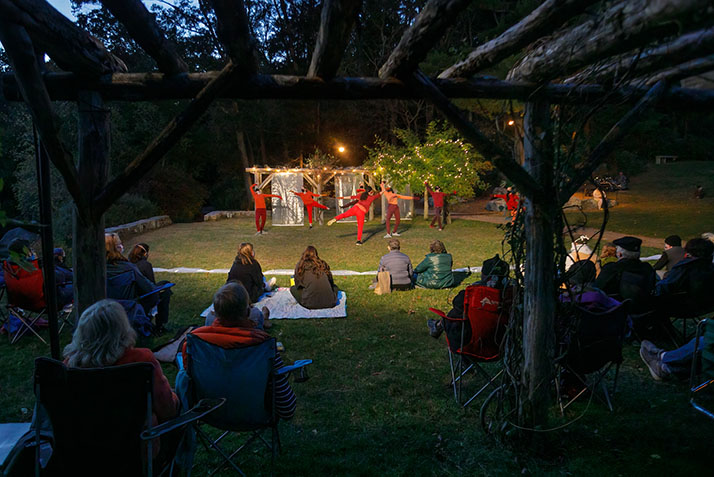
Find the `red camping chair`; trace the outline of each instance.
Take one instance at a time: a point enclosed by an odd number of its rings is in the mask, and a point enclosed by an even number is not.
[[[7,307],[9,314],[4,325],[12,343],[16,342],[29,331],[44,343],[47,344],[46,340],[37,332],[36,328],[46,326],[45,315],[47,310],[44,294],[44,283],[42,271],[38,264],[38,259],[30,260],[30,270],[26,270],[16,264],[5,261],[2,265],[7,295]],[[58,318],[62,321],[62,329],[68,322],[67,318],[71,309],[71,305],[67,305],[62,311]],[[19,327],[14,332],[10,330],[9,321],[13,318],[19,321]]]
[[[465,374],[472,370],[486,378],[485,384],[462,405],[467,406],[502,374],[502,368],[494,375],[489,374],[479,363],[494,362],[501,358],[501,346],[505,333],[510,312],[510,302],[508,298],[512,296],[512,288],[508,287],[503,291],[481,285],[470,285],[464,291],[463,317],[459,318],[450,317],[440,310],[430,308],[430,310],[443,318],[448,350],[454,396],[457,402],[461,403],[461,383]]]

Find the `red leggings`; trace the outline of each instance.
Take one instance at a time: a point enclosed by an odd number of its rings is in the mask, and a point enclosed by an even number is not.
[[[434,213],[434,217],[431,222],[431,226],[433,226],[435,222],[439,221],[438,222],[439,229],[443,228],[442,221],[442,207],[435,207]]]
[[[400,210],[398,205],[394,204],[389,204],[386,214],[386,228],[387,234],[390,234],[391,225],[390,222],[391,217],[394,216],[395,222],[394,232],[397,232],[400,222]]]
[[[358,232],[357,237],[358,241],[361,241],[363,230],[365,216],[366,212],[359,205],[355,205],[343,213],[335,217],[336,221],[349,217],[354,216],[357,218],[358,228]]]
[[[312,225],[313,215],[313,207],[315,207],[326,210],[330,209],[328,207],[321,204],[314,202],[316,203],[310,204],[305,206],[307,210],[309,224]]]
[[[256,208],[255,213],[255,220],[256,228],[258,232],[262,232],[266,222],[267,213],[266,212],[266,208]]]

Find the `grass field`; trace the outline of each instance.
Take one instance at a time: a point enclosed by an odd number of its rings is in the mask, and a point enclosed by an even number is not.
[[[300,403],[294,420],[280,424],[283,450],[276,464],[276,474],[296,476],[309,475],[638,475],[709,474],[711,465],[707,454],[714,435],[714,425],[690,408],[684,382],[655,383],[632,346],[627,347],[612,414],[598,400],[573,405],[562,418],[554,409],[552,425],[565,427],[545,434],[539,447],[518,448],[494,441],[480,430],[478,419],[479,400],[463,411],[455,404],[450,387],[445,341],[429,337],[425,324],[430,306],[449,310],[451,300],[458,290],[420,290],[377,296],[366,289],[372,277],[336,277],[337,284],[348,294],[348,319],[276,321],[270,332],[286,345],[285,361],[312,357],[309,382],[293,384]],[[270,227],[267,235],[255,237],[251,219],[194,224],[179,224],[134,238],[151,244],[151,259],[155,267],[229,268],[239,242],[252,241],[263,269],[292,268],[306,244],[314,244],[333,269],[372,270],[385,250],[384,229],[373,221],[366,229],[374,234],[361,248],[354,245],[355,224],[312,229]],[[502,232],[492,224],[457,221],[443,232],[433,231],[420,219],[404,225],[403,248],[416,264],[427,251],[429,241],[439,236],[454,256],[455,266],[478,265],[499,250]],[[0,422],[29,420],[33,402],[31,376],[33,358],[49,351],[36,340],[24,339],[13,347],[4,339],[0,341],[3,374],[0,380]],[[159,274],[156,279],[169,279],[177,283],[171,307],[171,328],[200,322],[199,313],[210,303],[213,292],[225,281],[224,275],[198,274]],[[247,452],[243,469],[250,475],[268,475],[269,455]],[[216,459],[200,448],[194,475],[204,475]],[[169,337],[142,341],[139,345],[153,347]],[[176,369],[166,365],[165,371],[172,383]],[[287,286],[289,277],[280,276],[277,283]],[[70,339],[66,331],[62,336],[63,345]]]

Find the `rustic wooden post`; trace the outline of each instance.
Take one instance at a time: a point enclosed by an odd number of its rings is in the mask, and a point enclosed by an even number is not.
[[[554,223],[558,210],[555,194],[545,194],[542,199],[534,202],[533,197],[526,195],[525,206],[526,261],[525,266],[523,329],[523,347],[524,357],[522,379],[524,390],[519,407],[526,425],[541,425],[547,418],[549,405],[555,342],[554,337],[555,292],[554,283]],[[544,190],[553,190],[553,161],[549,120],[550,107],[546,102],[526,103],[524,129],[525,168]]]
[[[318,173],[317,177],[317,181],[316,193],[320,195],[322,194],[322,189],[323,181],[322,183],[321,173]],[[318,220],[320,225],[323,225],[324,220],[324,210],[322,209],[317,209],[319,212],[318,216],[319,214]],[[319,196],[317,200],[319,204],[321,199]]]
[[[375,185],[373,176],[370,174],[368,174],[368,183],[370,187],[374,190],[375,189]],[[372,221],[374,218],[374,204],[373,202],[370,206],[369,213],[369,221]]]
[[[110,112],[105,106],[99,93],[92,91],[80,91],[78,98],[79,126],[78,131],[79,152],[78,171],[81,193],[86,198],[81,202],[88,205],[89,211],[74,210],[73,215],[74,304],[78,317],[88,307],[97,301],[106,297],[106,259],[104,243],[104,217],[102,213],[93,213],[93,199],[104,187],[108,181],[110,152]]]
[[[425,186],[424,195],[424,219],[428,221],[429,213],[429,201],[428,203],[429,195],[428,190]]]

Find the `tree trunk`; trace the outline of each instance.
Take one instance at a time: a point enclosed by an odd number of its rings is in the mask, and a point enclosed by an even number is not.
[[[528,426],[543,424],[547,419],[550,397],[555,342],[554,335],[555,292],[554,285],[554,231],[553,220],[558,211],[555,197],[546,197],[540,202],[534,202],[531,197],[526,197],[526,219],[525,223],[526,249],[524,296],[523,350],[524,358],[522,378],[524,387],[520,405],[522,423]],[[549,105],[545,103],[526,103],[524,150],[525,149],[525,168],[544,190],[550,190],[552,186],[553,161],[549,120]]]
[[[241,200],[241,208],[247,210],[249,206],[248,199],[250,195],[249,191],[251,187],[249,174],[246,170],[249,166],[249,162],[246,148],[244,132],[236,129],[236,138],[239,151],[239,156],[241,171],[241,175],[244,187],[246,193]]]
[[[100,95],[96,92],[82,91],[79,95],[78,109],[79,113],[79,125],[78,130],[79,152],[78,170],[81,193],[86,196],[83,202],[93,207],[92,199],[106,184],[108,180],[110,152],[110,112],[105,106]],[[91,210],[80,214],[74,209],[73,218],[74,307],[79,317],[84,310],[97,301],[106,297],[106,260],[104,244],[104,213],[92,213]]]

